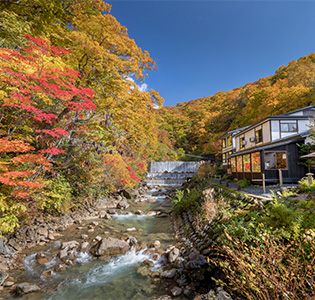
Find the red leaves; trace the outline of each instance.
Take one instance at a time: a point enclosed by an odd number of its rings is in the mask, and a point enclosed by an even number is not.
[[[57,147],[52,147],[50,148],[39,150],[40,153],[45,153],[55,155],[62,154],[60,153],[65,153],[64,150],[56,148]]]
[[[69,132],[63,129],[59,128],[54,128],[50,130],[36,130],[37,133],[41,133],[39,132],[45,133],[53,137],[69,136],[70,134]]]

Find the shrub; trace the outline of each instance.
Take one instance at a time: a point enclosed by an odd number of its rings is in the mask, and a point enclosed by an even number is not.
[[[172,199],[172,201],[175,205],[174,210],[177,212],[187,209],[187,208],[198,209],[198,201],[197,201],[201,196],[201,192],[195,188],[191,189],[191,191],[188,187],[186,190],[177,190],[175,194],[176,198],[177,199]]]
[[[221,269],[225,276],[225,281],[219,280],[215,280],[233,294],[233,298],[240,299],[286,299],[290,300],[307,299],[314,299],[315,295],[315,287],[313,283],[315,276],[315,233],[310,230],[289,243],[284,239],[279,240],[275,237],[265,232],[261,231],[262,241],[255,241],[250,244],[245,243],[238,239],[225,234],[223,238],[218,241],[218,245],[213,249],[213,255],[217,258],[212,262]]]
[[[309,183],[307,178],[304,178],[299,181],[300,187],[302,192],[306,192],[315,191],[315,180],[313,180],[313,184],[311,186]]]
[[[238,186],[239,184],[240,188],[245,188],[251,185],[251,181],[250,181],[246,179],[243,179],[238,181]]]

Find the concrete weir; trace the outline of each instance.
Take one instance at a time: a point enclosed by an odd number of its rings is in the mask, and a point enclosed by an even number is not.
[[[183,161],[166,161],[162,162],[151,162],[149,168],[149,172],[148,172],[146,181],[147,185],[152,186],[156,185],[169,186],[180,185],[184,182],[189,178],[190,178],[198,171],[199,165],[199,161],[189,161],[191,162]]]

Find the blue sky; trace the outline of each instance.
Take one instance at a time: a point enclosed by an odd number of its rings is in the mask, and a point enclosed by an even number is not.
[[[149,89],[157,90],[165,100],[164,106],[170,105],[212,95],[219,91],[226,91],[256,81],[260,78],[271,75],[282,65],[287,65],[290,61],[298,59],[315,51],[315,1],[235,1],[206,1],[169,1],[165,0],[155,1],[151,0],[135,1],[109,0],[108,3],[112,4],[112,13],[121,24],[127,27],[129,35],[143,50],[147,50],[158,65],[158,70],[150,71],[145,81]]]

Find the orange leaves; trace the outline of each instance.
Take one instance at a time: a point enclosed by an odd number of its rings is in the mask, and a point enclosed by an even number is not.
[[[48,167],[52,166],[48,159],[46,159],[43,155],[39,154],[23,154],[25,155],[20,155],[16,157],[13,158],[12,161],[15,164],[20,164],[29,163],[43,165]]]
[[[6,138],[0,138],[0,153],[3,152],[27,152],[35,149],[30,144],[25,142],[21,140],[10,140],[10,141]]]

